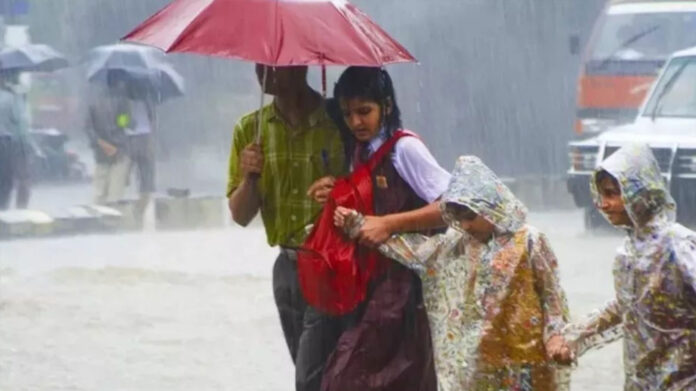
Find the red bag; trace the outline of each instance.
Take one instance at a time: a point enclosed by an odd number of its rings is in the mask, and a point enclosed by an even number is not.
[[[298,277],[303,294],[308,304],[321,311],[334,315],[340,315],[350,312],[365,299],[369,282],[382,271],[384,265],[381,256],[375,251],[358,245],[344,235],[342,231],[334,226],[333,219],[334,212],[337,206],[354,209],[365,215],[373,215],[373,196],[372,171],[392,149],[401,137],[416,135],[407,131],[399,130],[374,153],[367,163],[357,166],[349,176],[338,179],[320,216],[302,247],[298,249]]]

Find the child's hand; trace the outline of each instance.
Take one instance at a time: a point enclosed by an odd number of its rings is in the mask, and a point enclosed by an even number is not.
[[[358,237],[361,245],[373,248],[377,248],[389,239],[394,231],[390,225],[388,218],[384,216],[365,216],[365,220],[359,231]]]
[[[546,345],[546,349],[549,359],[553,360],[557,363],[563,365],[571,365],[574,360],[574,355],[572,350],[570,346],[563,336],[557,335],[552,337],[547,341]]]
[[[348,220],[355,210],[339,206],[338,206],[334,213],[334,225],[339,228],[345,228]]]

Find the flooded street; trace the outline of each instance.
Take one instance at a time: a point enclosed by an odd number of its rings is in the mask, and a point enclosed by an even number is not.
[[[292,373],[276,320],[268,278],[273,251],[264,245],[260,229],[209,232],[107,236],[96,236],[27,242],[3,243],[0,252],[0,390],[221,390],[237,389],[260,390],[283,390]]]
[[[292,390],[294,373],[278,324],[270,284],[270,272],[276,250],[266,246],[260,225],[249,229],[232,228],[210,231],[131,234],[4,242],[0,243],[0,390],[47,390]],[[613,293],[611,271],[612,253],[621,240],[619,236],[597,238],[582,233],[580,212],[550,212],[533,214],[531,221],[548,234],[561,263],[562,283],[568,294],[573,317],[579,316],[608,300]],[[600,352],[584,356],[573,376],[574,390],[617,390],[621,388],[620,346],[616,344]]]
[[[298,378],[283,337],[271,285],[271,272],[278,250],[266,243],[295,247],[321,208],[304,194],[320,202],[334,182],[314,182],[323,177],[341,177],[354,167],[372,187],[353,181],[355,194],[330,193],[338,201],[348,197],[383,214],[401,213],[442,198],[456,160],[461,155],[475,155],[485,165],[460,176],[473,182],[449,190],[465,193],[478,186],[483,190],[469,201],[507,209],[496,216],[513,223],[522,214],[500,195],[506,184],[533,211],[527,221],[546,233],[555,252],[573,320],[578,321],[614,298],[613,259],[624,235],[617,231],[586,232],[582,209],[597,204],[588,191],[592,171],[605,170],[598,184],[601,200],[608,196],[601,182],[632,185],[650,200],[638,208],[643,213],[668,214],[671,205],[659,178],[668,178],[682,221],[696,221],[696,139],[685,130],[696,126],[696,0],[518,0],[475,0],[432,2],[417,0],[0,0],[0,391],[185,391],[194,390],[288,391],[306,380],[311,391],[320,372],[310,361],[325,362],[319,342],[301,350]],[[573,391],[610,391],[624,388],[621,342],[582,356],[572,375]],[[440,342],[478,347],[443,349],[453,364],[489,355],[473,315],[460,325],[447,319],[467,313],[453,307],[439,319],[455,326]],[[635,141],[647,143],[643,155],[654,173],[650,187],[641,188],[605,167],[603,161]],[[390,364],[376,362],[342,367],[335,377],[338,391],[363,391],[370,386],[343,386],[343,381],[368,380],[391,391]],[[419,361],[405,354],[418,338],[403,338],[390,345],[387,337],[401,336],[401,320],[371,344],[360,338],[352,352],[388,352],[394,363]],[[526,302],[551,314],[562,306],[521,294],[519,303],[508,307],[523,313],[527,327],[499,327],[501,333],[519,329],[539,342],[538,312],[526,312]],[[507,308],[487,299],[500,288],[478,276],[461,308],[488,314]],[[487,213],[458,197],[449,208],[463,213],[464,220],[483,224],[483,235],[520,227],[487,220]],[[523,348],[524,358],[540,356],[530,339],[500,338],[493,342],[504,350]],[[536,370],[502,361],[511,377],[494,376],[506,387],[523,389],[511,374],[536,377]],[[622,190],[613,192],[617,216],[630,219],[635,211]],[[226,195],[231,200],[236,221],[248,222],[260,208],[268,231],[258,218],[245,229],[231,224]],[[671,376],[682,369],[671,352],[663,362],[649,364]],[[655,300],[648,314],[678,314],[669,301]],[[464,278],[442,278],[448,288],[457,293]],[[518,273],[521,280],[550,281],[545,274]],[[489,168],[502,180],[472,179]],[[503,262],[510,251],[477,254]],[[469,376],[466,365],[454,364],[450,374]],[[368,235],[392,226],[384,218]],[[28,235],[48,235],[37,239],[3,240]],[[654,215],[631,220],[637,228]],[[653,354],[668,350],[646,342]],[[404,129],[416,134],[398,143]],[[360,166],[372,155],[369,172]],[[393,313],[374,305],[379,316]],[[588,214],[587,225],[602,225]],[[113,205],[119,213],[93,205]],[[396,379],[410,385],[421,379]],[[694,336],[691,317],[687,334]],[[437,301],[451,301],[446,292]]]

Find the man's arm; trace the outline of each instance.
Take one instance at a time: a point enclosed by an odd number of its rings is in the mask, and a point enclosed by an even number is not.
[[[262,172],[264,161],[262,149],[260,145],[253,143],[249,144],[242,148],[243,142],[241,129],[239,126],[235,131],[235,139],[230,156],[230,160],[228,193],[229,201],[228,205],[234,221],[241,226],[247,226],[256,215],[261,207],[262,201],[258,185],[258,181]]]
[[[240,186],[233,190],[232,194],[229,197],[228,205],[234,221],[238,224],[245,227],[250,223],[259,211],[261,204],[261,199],[257,184],[258,179],[257,178],[247,178],[241,182]]]
[[[88,107],[87,117],[85,121],[84,130],[90,142],[92,148],[101,150],[103,154],[109,157],[115,156],[119,151],[119,146],[115,143],[111,141],[107,141],[101,134],[99,130],[99,126],[103,126],[97,122],[97,120],[94,107]]]

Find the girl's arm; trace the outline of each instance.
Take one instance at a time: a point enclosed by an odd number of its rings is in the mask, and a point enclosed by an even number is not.
[[[461,235],[453,231],[443,234],[441,234],[430,237],[419,234],[404,234],[391,236],[387,241],[380,245],[378,249],[382,254],[403,264],[408,267],[420,272],[425,272],[437,259],[442,254],[457,243]],[[336,212],[335,217],[335,224],[340,227],[351,237],[355,238],[359,235],[360,229],[365,221],[364,217],[355,211],[339,207]]]
[[[365,216],[365,221],[360,231],[360,243],[369,247],[376,247],[388,240],[391,235],[402,232],[407,232],[424,231],[430,229],[443,227],[445,226],[438,203],[437,201],[418,209],[405,212],[381,216]]]

